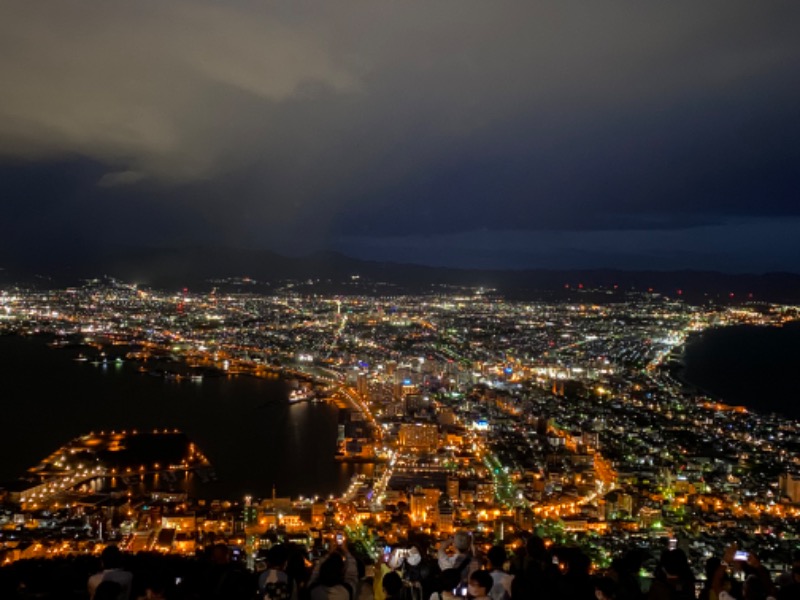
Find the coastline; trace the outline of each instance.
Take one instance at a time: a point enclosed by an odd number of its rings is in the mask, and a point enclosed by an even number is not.
[[[334,460],[338,409],[331,403],[304,401],[292,404],[288,401],[289,383],[284,379],[234,375],[206,378],[200,383],[141,375],[136,362],[111,360],[94,366],[93,360],[73,361],[84,347],[57,352],[46,344],[48,336],[21,334],[4,336],[3,359],[9,422],[17,424],[3,440],[5,479],[15,479],[67,441],[92,430],[177,428],[188,433],[206,453],[214,466],[219,479],[192,494],[200,498],[237,497],[247,493],[268,496],[274,482],[287,496],[337,494],[346,488],[353,474],[361,470],[361,465],[347,465]],[[307,431],[318,444],[308,444],[296,431]],[[270,455],[286,457],[288,464],[267,460]],[[237,444],[229,444],[227,432],[236,432]],[[36,411],[30,410],[30,396],[37,397]],[[39,415],[45,411],[50,416],[44,423]],[[255,456],[261,459],[244,461],[241,456]],[[75,397],[76,403],[64,402]]]
[[[690,335],[676,353],[676,360],[671,359],[665,369],[688,393],[731,406],[742,406],[751,411],[766,414],[776,414],[793,420],[800,419],[800,409],[793,400],[791,393],[792,380],[789,369],[782,370],[778,361],[792,362],[786,355],[794,351],[794,343],[800,344],[800,324],[795,323],[788,325],[754,325],[714,326]]]

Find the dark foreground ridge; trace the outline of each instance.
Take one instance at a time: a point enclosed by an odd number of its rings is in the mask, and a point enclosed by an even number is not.
[[[387,284],[392,287],[376,287],[371,293],[414,293],[439,291],[449,286],[482,286],[495,290],[506,297],[519,299],[565,297],[579,290],[602,289],[602,294],[612,295],[616,291],[653,291],[671,296],[680,295],[689,300],[730,298],[737,300],[750,298],[761,301],[790,302],[800,301],[800,275],[793,273],[739,274],[706,271],[632,271],[608,269],[570,270],[531,269],[527,270],[493,270],[438,268],[419,265],[357,260],[335,252],[322,252],[299,258],[282,256],[273,252],[245,250],[223,247],[198,246],[187,248],[162,248],[138,249],[118,247],[94,251],[73,250],[62,255],[43,258],[7,252],[0,256],[0,284],[19,283],[37,283],[44,287],[74,284],[82,279],[106,275],[159,288],[172,289],[187,287],[205,289],[231,278],[246,278],[249,283],[273,283],[289,279],[314,281],[314,293],[370,293],[368,282]],[[354,275],[362,282],[356,291],[352,285]],[[602,295],[591,301],[613,300]]]

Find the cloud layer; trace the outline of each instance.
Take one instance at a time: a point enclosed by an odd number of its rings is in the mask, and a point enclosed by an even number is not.
[[[795,3],[709,2],[693,7],[635,2],[580,2],[493,3],[464,0],[429,3],[321,2],[249,3],[163,0],[131,3],[85,2],[5,2],[0,20],[0,181],[6,189],[4,200],[20,232],[44,229],[53,233],[71,217],[76,239],[100,225],[108,238],[117,238],[136,225],[153,242],[196,239],[264,245],[348,245],[355,239],[460,234],[482,228],[492,231],[682,230],[746,219],[799,215],[800,209],[799,37],[800,7]],[[56,190],[42,189],[41,178],[68,182]]]

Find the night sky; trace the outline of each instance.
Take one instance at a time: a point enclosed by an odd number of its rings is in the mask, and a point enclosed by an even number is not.
[[[670,2],[316,1],[266,2],[5,0],[0,7],[0,264],[20,252],[38,259],[118,245],[156,247],[205,244],[274,250],[291,256],[332,249],[355,257],[463,267],[549,268],[712,269],[735,272],[800,271],[800,2]]]

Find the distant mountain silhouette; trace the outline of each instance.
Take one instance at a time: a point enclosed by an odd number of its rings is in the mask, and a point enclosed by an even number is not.
[[[209,289],[222,279],[248,277],[258,282],[275,284],[288,279],[315,280],[315,285],[307,291],[347,293],[390,293],[390,288],[369,287],[379,281],[391,284],[395,293],[412,293],[442,290],[442,286],[484,286],[510,298],[567,297],[584,301],[611,301],[622,297],[622,291],[651,291],[696,301],[706,298],[742,300],[750,298],[763,301],[800,302],[800,275],[792,273],[742,274],[687,270],[675,271],[631,271],[604,269],[580,270],[480,270],[430,267],[419,265],[359,260],[334,252],[322,252],[303,257],[288,257],[264,250],[247,250],[224,247],[195,246],[178,248],[115,248],[72,250],[61,255],[33,256],[4,252],[0,257],[0,283],[38,283],[41,287],[71,285],[83,279],[105,275],[158,288],[173,289],[188,287],[195,289]],[[359,284],[354,287],[352,277],[357,275]]]

